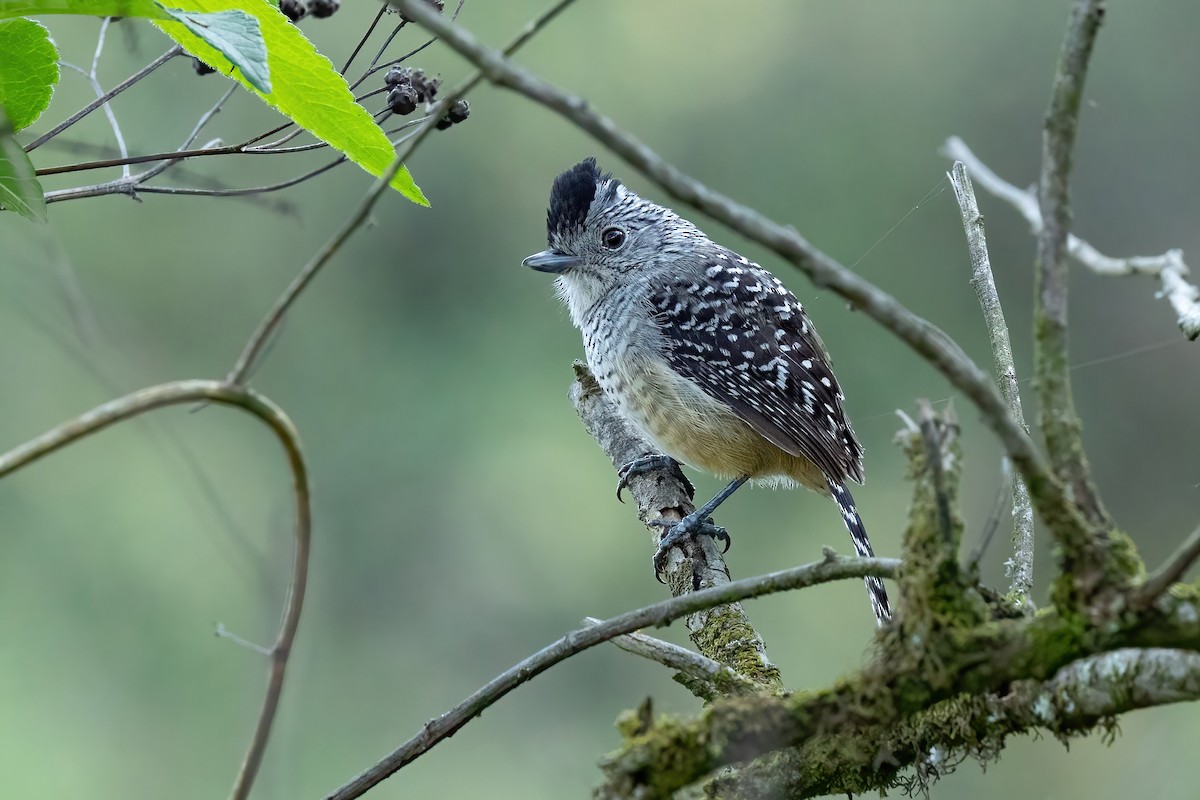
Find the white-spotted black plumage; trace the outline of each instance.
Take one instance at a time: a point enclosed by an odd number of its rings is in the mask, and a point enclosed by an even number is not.
[[[668,209],[641,199],[588,159],[559,175],[553,185],[547,219],[549,249],[525,260],[533,268],[558,274],[557,288],[583,338],[589,366],[620,414],[666,455],[725,477],[802,485],[834,498],[859,556],[874,555],[866,531],[845,483],[863,481],[862,450],[844,414],[844,397],[833,374],[826,350],[797,298],[770,272],[710,240],[703,232]],[[873,610],[880,625],[891,616],[887,595],[879,578],[865,579]]]

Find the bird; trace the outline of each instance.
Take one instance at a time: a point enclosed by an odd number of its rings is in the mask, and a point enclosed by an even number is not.
[[[661,453],[622,466],[617,494],[632,475],[663,464],[665,457],[731,481],[718,495],[664,533],[655,556],[656,575],[660,574],[669,548],[687,536],[721,534],[708,515],[746,481],[773,486],[802,486],[835,500],[858,556],[875,555],[847,482],[863,483],[863,450],[846,417],[843,394],[832,371],[827,350],[797,297],[766,269],[718,243],[671,210],[639,197],[588,157],[553,180],[547,213],[547,249],[525,258],[522,265],[556,276],[556,289],[582,339],[589,369],[616,410]],[[867,592],[878,626],[892,616],[887,592],[879,577],[866,577]]]

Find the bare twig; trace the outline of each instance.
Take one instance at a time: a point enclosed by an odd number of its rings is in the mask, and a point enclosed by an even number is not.
[[[1061,51],[1043,131],[1042,166],[1038,195],[1044,227],[1038,237],[1038,262],[1034,309],[1035,385],[1039,397],[1040,425],[1055,474],[1072,492],[1076,504],[1102,536],[1111,524],[1092,479],[1083,446],[1082,427],[1073,402],[1068,349],[1068,293],[1067,242],[1072,220],[1069,185],[1084,83],[1094,43],[1104,14],[1103,0],[1075,0]],[[1088,536],[1064,545],[1066,559],[1084,558],[1092,543]]]
[[[737,203],[684,174],[580,98],[566,93],[506,59],[500,52],[479,43],[467,30],[449,23],[418,1],[399,0],[409,15],[482,70],[494,84],[513,90],[558,113],[619,155],[673,197],[705,213],[748,239],[765,246],[803,271],[818,287],[826,287],[852,302],[933,365],[979,409],[986,424],[993,431],[1030,488],[1032,503],[1058,538],[1077,539],[1086,535],[1086,529],[1075,507],[1024,430],[1008,414],[1006,406],[990,380],[942,331],[907,309],[894,298],[816,248],[793,229],[771,221],[749,207]]]
[[[730,694],[751,694],[763,691],[761,685],[741,675],[731,668],[705,656],[675,644],[640,633],[635,632],[615,637],[611,640],[618,648],[661,664],[680,673],[688,679],[686,686],[704,700],[718,696]],[[587,625],[598,625],[602,620],[587,616],[583,621]]]
[[[326,800],[347,800],[358,797],[456,732],[485,709],[517,687],[571,656],[621,635],[643,628],[664,626],[672,621],[707,608],[769,594],[803,588],[831,581],[870,576],[893,578],[900,565],[897,559],[846,558],[831,555],[824,560],[671,598],[569,633],[501,674],[449,711],[427,723],[417,734],[375,765],[329,795]]]
[[[111,89],[55,127],[38,137],[25,147],[26,153],[31,152],[44,143],[68,128],[125,90],[136,84],[171,59],[177,56],[183,52],[181,46],[175,45],[160,56]]]
[[[949,175],[960,210],[967,241],[972,270],[971,282],[979,300],[990,339],[996,380],[1011,416],[1027,432],[1028,427],[1024,419],[1009,332],[993,277],[986,240],[983,218],[979,211],[970,176],[961,161],[955,161]],[[1034,547],[1034,518],[1027,487],[1020,474],[1011,470],[1014,557],[1007,563],[1007,574],[1012,580],[1009,594],[1019,606],[1027,601],[1032,587]]]
[[[320,270],[368,218],[375,203],[410,156],[455,102],[480,83],[484,77],[482,71],[477,73],[447,93],[430,111],[426,120],[407,141],[407,146],[398,152],[392,164],[368,191],[354,213],[301,270],[268,312],[247,342],[227,378],[230,383],[244,383],[263,349],[271,338],[287,311]],[[532,21],[509,43],[504,52],[508,54],[515,52],[574,0],[559,0],[550,9]]]
[[[1200,527],[1198,527],[1160,568],[1152,574],[1138,590],[1134,603],[1139,608],[1148,608],[1173,584],[1180,580],[1184,574],[1200,556]]]
[[[1113,258],[1101,253],[1089,243],[1072,234],[1068,236],[1067,249],[1070,256],[1083,266],[1100,275],[1116,277],[1144,275],[1161,281],[1160,295],[1168,300],[1176,314],[1178,326],[1189,340],[1200,338],[1200,288],[1186,280],[1190,274],[1181,250],[1174,249],[1158,256],[1137,256],[1126,258]],[[985,190],[1012,205],[1026,220],[1035,234],[1042,231],[1042,218],[1036,197],[1031,191],[1023,190],[1002,179],[977,157],[959,137],[950,137],[943,146],[942,153],[951,159],[963,161],[972,175]]]
[[[230,796],[238,800],[248,796],[268,741],[283,685],[288,658],[298,627],[306,588],[311,532],[311,514],[307,467],[300,449],[298,435],[291,421],[278,406],[252,390],[216,381],[188,380],[149,387],[101,405],[0,456],[0,479],[66,446],[112,425],[161,407],[205,401],[231,406],[250,413],[270,427],[284,449],[292,475],[295,506],[295,544],[291,579],[288,587],[281,624],[270,653],[270,673],[258,721]]]

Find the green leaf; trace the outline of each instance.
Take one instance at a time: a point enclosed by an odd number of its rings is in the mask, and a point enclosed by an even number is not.
[[[2,106],[0,106],[0,208],[14,211],[34,221],[44,223],[48,220],[45,201],[41,186],[36,178],[34,166],[21,146],[16,142],[13,128]]]
[[[271,86],[270,93],[257,90],[241,69],[181,23],[170,21],[154,21],[160,28],[190,53],[241,83],[298,125],[343,153],[369,173],[379,177],[394,160],[395,151],[386,135],[368,112],[356,102],[346,82],[329,61],[316,51],[312,43],[267,0],[169,0],[171,4],[190,12],[244,11],[257,19],[267,47]],[[390,185],[413,202],[424,205],[429,203],[406,169],[401,169]]]
[[[102,17],[109,16],[155,18],[166,18],[167,16],[154,0],[0,0],[0,18],[53,14],[68,14],[98,16]]]
[[[58,54],[47,29],[35,21],[24,19],[0,20],[0,106],[7,112],[9,123],[14,130],[22,130],[34,122],[48,106],[55,86],[59,81]]]
[[[193,13],[161,6],[169,17],[185,26],[187,30],[220,52],[238,69],[253,88],[264,94],[269,94],[272,90],[269,73],[267,49],[257,19],[241,10],[230,10],[211,13]]]

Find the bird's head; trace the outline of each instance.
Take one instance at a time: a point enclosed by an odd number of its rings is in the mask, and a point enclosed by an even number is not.
[[[587,158],[559,175],[553,183],[547,215],[548,249],[525,258],[523,264],[536,270],[560,275],[560,283],[585,285],[593,291],[600,291],[630,278],[629,273],[653,269],[686,250],[684,240],[704,237],[694,227],[667,209],[640,198],[607,173],[601,172],[594,158]]]

